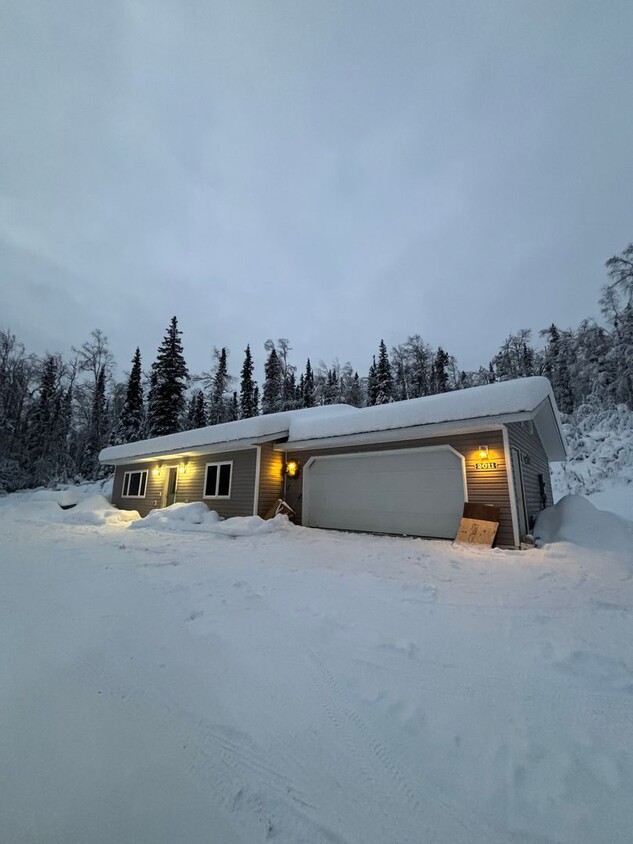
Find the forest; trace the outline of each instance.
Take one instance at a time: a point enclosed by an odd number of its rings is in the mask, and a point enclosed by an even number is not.
[[[606,262],[607,279],[599,298],[602,322],[587,317],[575,329],[549,324],[535,337],[525,328],[509,334],[491,360],[472,371],[461,370],[455,357],[442,347],[435,349],[419,335],[412,335],[389,350],[383,340],[361,372],[348,362],[294,364],[291,357],[292,348],[289,339],[267,340],[264,346],[264,379],[260,386],[254,378],[255,364],[250,344],[244,351],[239,375],[231,374],[227,347],[212,349],[210,370],[193,374],[187,366],[177,316],[172,317],[152,363],[144,369],[140,348],[134,351],[128,376],[122,381],[115,378],[115,361],[104,332],[96,328],[68,360],[58,353],[39,356],[30,353],[9,329],[0,331],[0,492],[70,481],[92,480],[104,477],[109,470],[99,464],[98,455],[102,447],[274,412],[342,402],[360,407],[392,402],[532,375],[549,377],[570,438],[582,444],[582,433],[589,421],[615,408],[630,420],[633,407],[633,242]]]

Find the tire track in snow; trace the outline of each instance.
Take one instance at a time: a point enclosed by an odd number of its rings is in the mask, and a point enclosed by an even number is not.
[[[420,829],[424,830],[425,842],[446,841],[446,818],[439,825],[429,817],[430,805],[440,805],[453,820],[455,828],[451,833],[451,841],[467,841],[468,831],[463,819],[435,792],[424,799],[422,789],[414,790],[408,778],[394,760],[384,743],[378,740],[358,713],[349,703],[334,676],[313,651],[308,649],[318,671],[322,676],[330,698],[330,704],[326,704],[336,727],[346,734],[346,742],[351,752],[358,761],[369,783],[382,795],[389,794],[389,803],[402,804],[404,798],[404,809],[408,814],[414,836],[409,839],[412,843],[419,841]],[[387,776],[379,779],[369,771],[377,769],[375,765],[368,766],[365,751],[366,747]],[[425,782],[425,791],[429,788]],[[436,829],[430,829],[431,823]]]

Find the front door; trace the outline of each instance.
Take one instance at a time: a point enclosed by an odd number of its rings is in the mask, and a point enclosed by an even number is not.
[[[169,506],[175,503],[178,477],[178,467],[168,467],[167,472],[165,494],[165,506]]]
[[[513,447],[511,448],[512,470],[513,480],[518,517],[520,540],[528,533],[528,524],[525,497],[522,468],[519,450]]]

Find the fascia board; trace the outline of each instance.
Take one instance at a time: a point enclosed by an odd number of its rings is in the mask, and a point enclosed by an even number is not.
[[[463,421],[444,423],[435,423],[411,427],[390,429],[297,441],[288,440],[281,445],[273,445],[274,450],[281,450],[289,452],[322,448],[329,448],[423,439],[447,435],[453,435],[471,433],[483,433],[487,431],[502,429],[504,423],[523,421],[533,418],[530,412],[521,412],[502,416],[477,418],[470,424]]]
[[[562,431],[562,424],[557,410],[548,395],[534,410],[532,417],[550,462],[562,462],[567,460],[568,456],[567,448]]]
[[[238,451],[256,448],[257,444],[251,439],[248,440],[218,443],[200,446],[185,451],[181,450],[177,451],[163,451],[152,453],[147,453],[134,456],[128,456],[107,461],[106,465],[118,466],[139,463],[153,462],[159,460],[180,460],[201,455],[214,454],[230,451]]]

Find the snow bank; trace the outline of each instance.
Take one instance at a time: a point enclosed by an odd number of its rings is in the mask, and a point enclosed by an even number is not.
[[[96,494],[86,498],[69,510],[62,510],[56,519],[61,522],[82,525],[108,525],[108,526],[125,524],[139,520],[140,516],[137,511],[120,510],[111,505],[103,495]]]
[[[31,521],[63,524],[86,525],[121,525],[140,519],[139,514],[135,511],[126,511],[115,508],[101,492],[104,484],[100,483],[66,487],[56,490],[41,489],[14,493],[7,496],[0,502],[3,515],[10,515],[18,521]]]
[[[290,522],[286,516],[280,515],[270,520],[264,520],[258,516],[244,517],[237,517],[221,520],[217,512],[209,510],[203,502],[194,502],[190,503],[177,503],[166,508],[152,510],[144,519],[135,522],[131,527],[135,529],[155,529],[173,532],[189,532],[194,531],[218,534],[234,537],[243,536],[250,536],[281,531],[289,528]]]
[[[61,507],[71,507],[88,498],[95,495],[102,495],[110,502],[112,493],[113,479],[109,479],[90,483],[58,485],[54,488],[39,488],[32,490],[22,490],[12,494],[15,496],[19,496],[21,500],[35,502],[52,502],[57,504]]]
[[[540,546],[555,542],[568,541],[585,548],[629,552],[633,546],[633,524],[611,512],[598,509],[584,497],[575,495],[567,495],[556,504],[541,512],[537,518],[533,533],[536,543]]]

